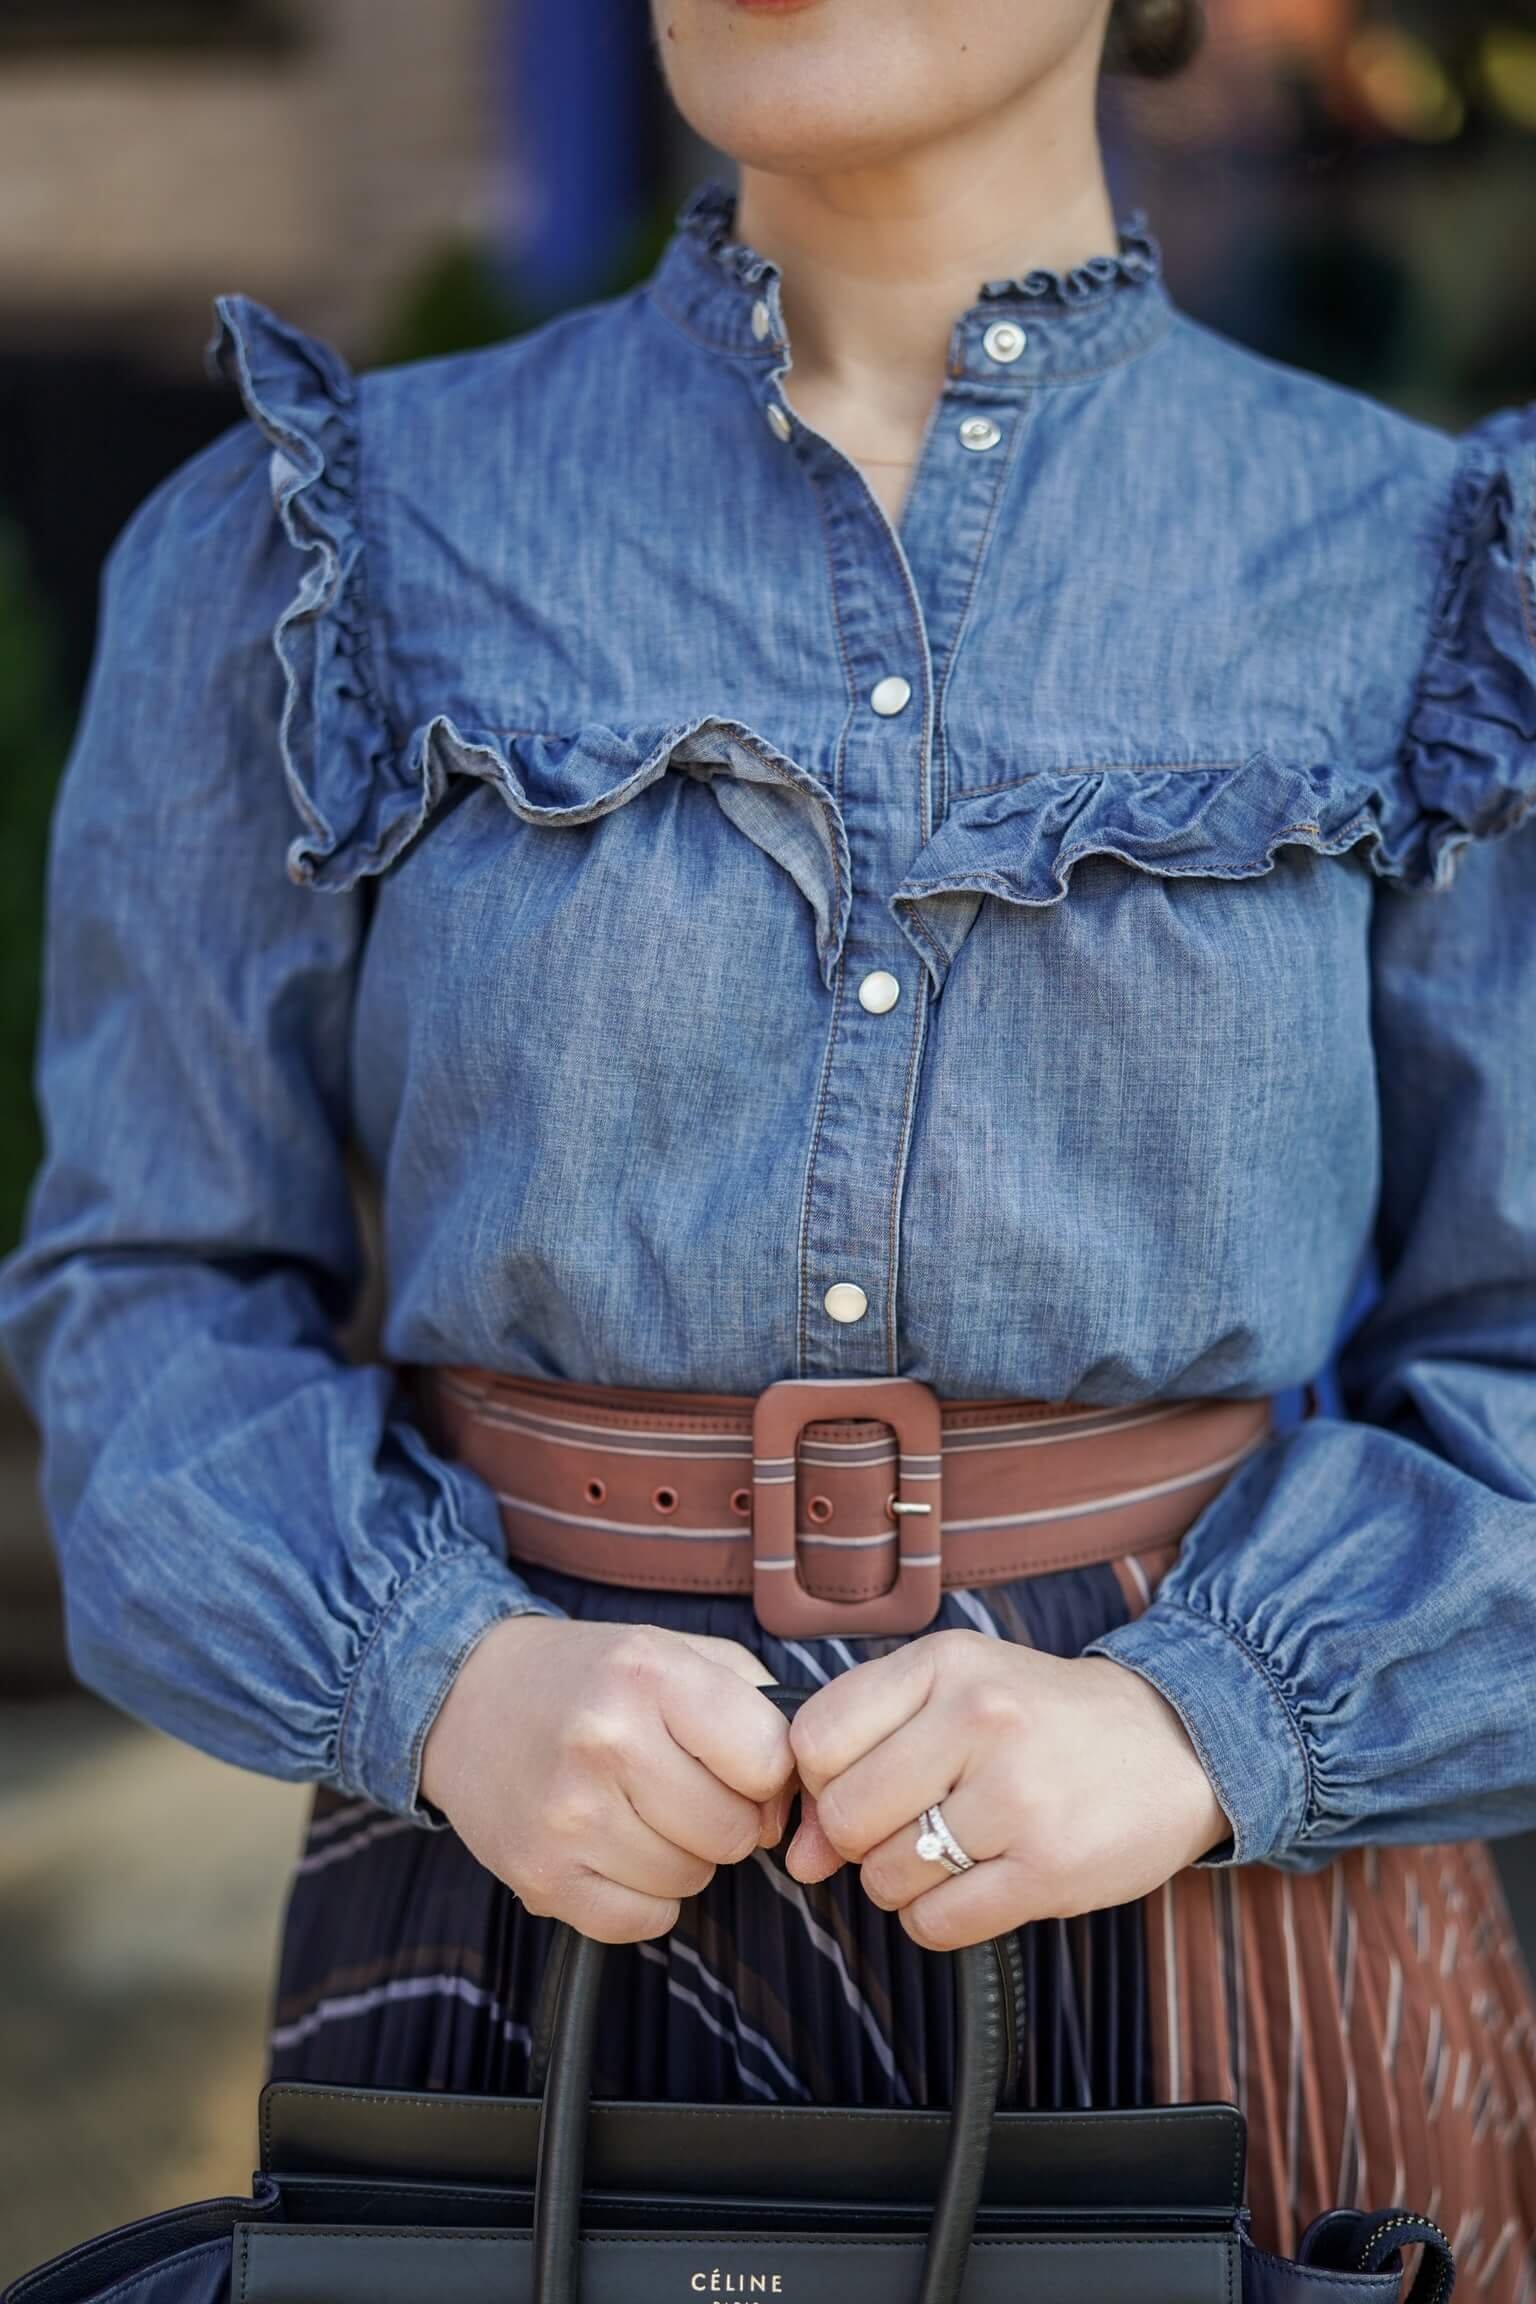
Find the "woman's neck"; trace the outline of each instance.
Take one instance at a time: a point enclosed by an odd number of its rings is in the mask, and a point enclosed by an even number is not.
[[[1039,84],[979,128],[973,119],[951,145],[937,139],[898,160],[830,173],[786,174],[741,165],[735,235],[780,265],[784,316],[793,358],[786,394],[804,412],[805,395],[863,410],[877,433],[921,423],[939,384],[954,320],[975,301],[982,280],[1017,275],[1039,264],[1060,269],[1116,248],[1115,219],[1099,151],[1089,83],[1086,100],[1071,105],[1058,87]]]

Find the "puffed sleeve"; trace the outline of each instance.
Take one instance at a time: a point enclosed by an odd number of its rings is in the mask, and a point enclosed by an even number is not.
[[[302,381],[327,424],[237,422],[140,505],[108,556],[92,674],[51,824],[37,1085],[46,1137],[19,1244],[0,1267],[0,1342],[42,1433],[44,1504],[61,1566],[70,1656],[80,1679],[119,1706],[226,1760],[275,1777],[327,1782],[432,1826],[442,1820],[418,1801],[420,1749],[456,1669],[490,1624],[539,1604],[506,1564],[493,1494],[463,1467],[436,1459],[396,1397],[390,1369],[344,1362],[333,1333],[356,1303],[362,1260],[345,1165],[350,1004],[364,923],[363,857],[319,885],[305,852],[339,852],[339,825],[295,804],[313,761],[362,763],[355,651],[320,634],[340,612],[361,539],[348,531],[344,470],[301,511],[292,494],[319,477],[351,397],[330,355]],[[302,368],[301,340],[269,337],[268,354]]]
[[[1379,855],[1370,954],[1382,1168],[1375,1246],[1380,1289],[1335,1356],[1342,1416],[1318,1415],[1274,1435],[1203,1512],[1144,1614],[1089,1644],[1147,1677],[1179,1710],[1233,1829],[1205,1863],[1266,1861],[1310,1871],[1350,1844],[1485,1838],[1536,1826],[1536,605],[1536,406],[1501,410],[1463,435],[1432,632],[1399,762],[1402,802]]]

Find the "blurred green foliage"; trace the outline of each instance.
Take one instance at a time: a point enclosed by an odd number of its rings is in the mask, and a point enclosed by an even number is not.
[[[41,1131],[32,1089],[34,1039],[41,988],[45,866],[49,820],[68,741],[68,716],[53,639],[14,533],[0,518],[0,1114],[0,1253],[18,1237],[26,1192],[41,1152]]]
[[[448,354],[504,341],[556,315],[551,308],[528,299],[510,283],[487,242],[468,236],[442,245],[404,285],[395,311],[372,350],[375,363],[387,365]],[[586,281],[577,300],[581,304],[619,294],[649,275],[670,233],[678,196],[665,192],[619,235],[605,263]]]
[[[377,364],[390,365],[490,344],[521,332],[532,319],[499,280],[484,248],[469,238],[443,247],[405,284],[396,309],[372,350]]]

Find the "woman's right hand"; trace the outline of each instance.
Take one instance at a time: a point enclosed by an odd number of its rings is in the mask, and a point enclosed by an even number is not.
[[[587,1936],[618,1943],[665,1935],[676,1922],[680,1900],[701,1891],[719,1864],[735,1863],[784,1836],[794,1769],[786,1720],[756,1691],[773,1677],[755,1656],[733,1641],[645,1626],[616,1625],[530,1614],[498,1622],[479,1640],[452,1684],[425,1739],[421,1796],[443,1812],[473,1854],[512,1889],[530,1912],[564,1919]]]

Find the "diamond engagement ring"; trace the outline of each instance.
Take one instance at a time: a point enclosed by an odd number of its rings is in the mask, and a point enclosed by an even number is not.
[[[915,1850],[920,1858],[941,1863],[951,1874],[957,1875],[974,1867],[975,1860],[964,1851],[948,1827],[938,1803],[922,1811]]]

